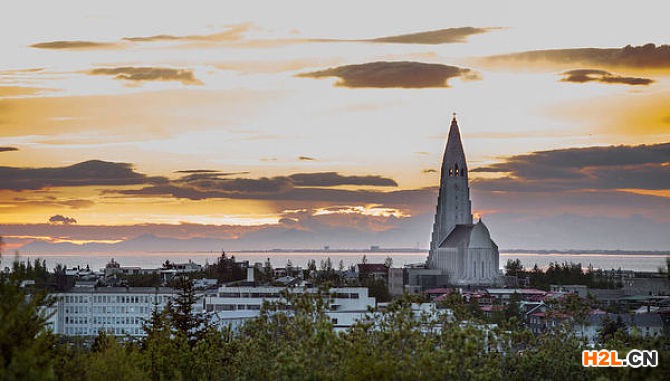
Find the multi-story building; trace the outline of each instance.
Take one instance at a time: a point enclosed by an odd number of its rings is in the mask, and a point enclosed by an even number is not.
[[[206,295],[203,301],[203,309],[212,315],[212,320],[221,325],[229,325],[235,328],[247,320],[260,315],[261,307],[265,301],[272,302],[283,301],[282,292],[296,293],[318,294],[319,290],[315,288],[266,286],[248,286],[232,287],[222,286],[215,295]],[[376,302],[374,297],[368,297],[368,288],[358,287],[345,287],[341,288],[332,288],[321,294],[329,298],[329,302],[327,314],[336,329],[345,329],[353,324],[356,320],[365,316],[369,309],[375,307]]]
[[[96,336],[100,330],[109,334],[120,336],[144,336],[143,323],[150,318],[154,309],[162,310],[169,301],[174,299],[177,293],[173,288],[136,287],[131,288],[121,287],[103,287],[101,288],[75,288],[68,292],[52,294],[55,299],[55,303],[47,312],[52,314],[48,323],[54,333],[70,336]]]

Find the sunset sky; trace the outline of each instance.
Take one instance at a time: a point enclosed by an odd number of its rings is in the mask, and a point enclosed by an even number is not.
[[[212,1],[16,2],[0,15],[0,173],[0,233],[8,249],[57,251],[88,243],[91,250],[128,241],[140,244],[198,250],[284,248],[428,247],[440,164],[452,112],[456,112],[470,169],[473,212],[484,219],[500,249],[670,249],[670,51],[669,4],[664,1],[638,1],[633,5],[594,1],[449,2],[440,0],[404,2],[374,1]]]

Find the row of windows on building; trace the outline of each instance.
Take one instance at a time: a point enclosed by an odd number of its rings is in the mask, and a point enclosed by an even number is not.
[[[207,311],[210,312],[214,311],[217,312],[225,311],[246,310],[260,310],[262,305],[252,304],[254,305],[236,304],[219,304],[215,305],[209,304],[207,306]]]
[[[96,325],[139,325],[143,324],[146,320],[146,318],[134,316],[94,316],[89,319],[88,317],[73,317],[65,317],[65,325],[86,325],[90,323]]]
[[[269,292],[265,293],[261,292],[220,292],[218,297],[231,298],[280,298],[281,296],[279,292]],[[334,298],[343,299],[359,299],[359,293],[333,293],[329,295]],[[316,295],[318,294],[312,293],[307,293],[310,294]]]
[[[120,328],[120,327],[111,328],[103,327],[94,328],[84,327],[78,327],[72,326],[66,328],[66,334],[72,336],[76,335],[87,336],[92,336],[97,335],[100,331],[104,331],[109,334],[116,335],[133,335],[136,336],[145,334],[141,327]]]
[[[207,304],[206,308],[207,312],[235,311],[238,310],[250,310],[257,311],[261,309],[261,305],[257,304]],[[293,311],[293,305],[281,305],[276,308],[283,310],[288,310]],[[335,311],[340,309],[342,307],[339,305],[333,304],[329,306],[330,310]]]
[[[95,306],[91,307],[83,306],[69,306],[64,309],[65,314],[82,315],[80,314],[87,315],[89,311],[95,314],[109,313],[122,314],[140,314],[147,315],[153,311],[153,307],[143,306]]]
[[[139,296],[135,295],[131,296],[121,295],[98,295],[90,297],[83,295],[67,295],[60,298],[66,303],[87,303],[91,302],[96,303],[114,303],[137,304],[155,303],[160,304],[166,302],[172,298],[169,296],[158,295],[146,296]]]

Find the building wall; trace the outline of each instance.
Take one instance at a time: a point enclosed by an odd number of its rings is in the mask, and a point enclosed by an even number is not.
[[[95,336],[101,330],[113,335],[143,336],[144,332],[142,328],[143,323],[150,318],[154,307],[161,311],[170,299],[174,299],[175,293],[172,289],[160,289],[154,292],[130,288],[101,288],[97,289],[75,290],[71,292],[53,294],[56,301],[50,312],[54,313],[49,324],[54,333],[70,336]]]
[[[235,329],[246,320],[260,315],[260,311],[264,301],[273,302],[283,300],[281,293],[287,291],[293,293],[318,293],[318,289],[291,288],[266,286],[262,287],[244,286],[246,287],[220,287],[216,295],[206,296],[204,300],[204,309],[207,313],[215,314],[218,324],[223,326],[228,324]],[[375,307],[376,303],[375,298],[368,296],[368,289],[363,287],[346,287],[342,288],[332,288],[327,291],[332,298],[329,304],[328,314],[336,328],[345,328],[351,325],[357,319],[365,315],[370,307]]]
[[[391,296],[398,296],[404,293],[404,268],[389,268],[388,277],[388,286],[389,292]]]

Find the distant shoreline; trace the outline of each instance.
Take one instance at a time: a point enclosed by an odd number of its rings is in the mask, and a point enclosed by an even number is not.
[[[409,254],[415,253],[428,255],[428,249],[405,248],[343,249],[332,248],[332,249],[265,249],[223,250],[227,253],[234,254],[288,254],[292,253],[309,254]],[[577,249],[560,250],[556,249],[544,249],[540,250],[526,249],[502,249],[500,255],[519,254],[542,255],[572,255],[576,256],[583,255],[634,255],[670,256],[670,251],[654,250],[603,250],[591,249],[587,250]],[[221,250],[118,250],[83,250],[79,248],[75,250],[24,250],[20,248],[16,250],[22,255],[34,256],[39,255],[70,255],[75,254],[79,255],[104,253],[109,255],[137,254],[143,253],[152,254],[164,253],[169,254],[220,254]],[[11,256],[8,251],[2,256],[6,257]]]
[[[596,254],[605,255],[649,255],[670,256],[670,251],[650,250],[598,250],[594,249],[588,250],[571,249],[567,250],[563,250],[551,249],[547,250],[519,249],[505,249],[500,251],[501,254],[533,254],[548,255],[557,254],[580,255],[592,255]],[[227,253],[320,253],[397,253],[428,253],[428,249],[400,248],[381,248],[377,249],[284,249],[239,250],[226,250]]]

